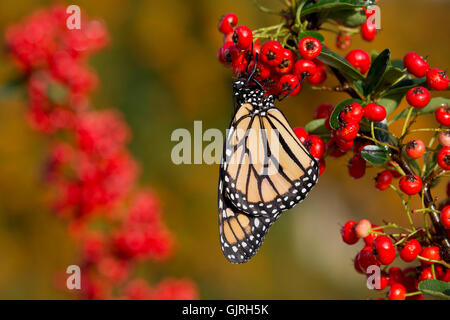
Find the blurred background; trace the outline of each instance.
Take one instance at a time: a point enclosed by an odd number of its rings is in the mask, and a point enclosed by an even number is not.
[[[134,132],[130,148],[142,166],[141,184],[152,186],[161,198],[165,220],[177,239],[176,254],[169,260],[162,263],[146,263],[139,268],[138,273],[152,282],[166,275],[192,278],[197,284],[202,299],[361,299],[378,296],[365,287],[365,278],[354,271],[352,260],[359,246],[349,247],[340,240],[339,228],[348,220],[366,218],[380,225],[384,219],[404,224],[406,220],[399,200],[393,191],[378,192],[372,185],[376,170],[369,170],[364,178],[352,181],[347,172],[347,157],[327,162],[327,169],[308,199],[290,211],[272,227],[260,252],[246,265],[231,265],[223,256],[219,246],[217,220],[217,187],[218,165],[175,165],[170,161],[171,149],[177,143],[169,141],[172,130],[186,128],[192,132],[194,120],[203,120],[203,130],[215,127],[225,131],[231,112],[231,71],[224,68],[215,58],[222,40],[216,26],[221,15],[231,11],[238,15],[239,23],[254,28],[277,23],[279,18],[259,12],[250,0],[168,0],[162,1],[88,0],[70,2],[80,6],[89,16],[104,19],[113,40],[108,48],[93,56],[91,66],[98,72],[101,85],[94,95],[94,105],[98,108],[119,108]],[[68,238],[65,224],[49,212],[43,201],[45,192],[40,176],[44,154],[45,140],[29,128],[24,119],[25,100],[17,95],[0,99],[0,298],[47,299],[74,298],[70,293],[58,291],[54,286],[54,276],[78,260],[77,246]],[[393,58],[401,58],[406,52],[415,51],[427,58],[431,65],[445,69],[449,64],[450,0],[380,0],[382,29],[373,43],[363,42],[358,35],[353,37],[353,47],[370,51],[391,48]],[[285,100],[278,106],[284,111],[292,126],[303,126],[311,119],[313,110],[323,102],[337,103],[347,97],[343,94],[313,91],[306,86],[299,96]],[[0,1],[0,30],[3,38],[5,28],[39,8],[55,2],[22,0],[18,1]],[[0,50],[0,84],[4,84],[18,73],[4,52]],[[334,35],[326,34],[326,43],[335,51]],[[278,7],[279,1],[260,1],[267,7]],[[424,121],[433,126],[435,122],[431,116]],[[334,78],[326,81],[333,86]]]

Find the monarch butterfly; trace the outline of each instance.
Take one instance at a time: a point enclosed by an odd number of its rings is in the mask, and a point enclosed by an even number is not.
[[[248,79],[242,78],[233,83],[233,93],[238,107],[231,121],[224,145],[219,175],[218,198],[219,228],[221,247],[226,258],[232,263],[243,263],[248,261],[259,249],[271,225],[278,219],[282,212],[291,208],[304,199],[318,180],[318,162],[307,150],[296,136],[282,112],[274,106],[275,95],[267,95],[257,81],[253,79],[254,84],[248,84],[252,78],[251,74]]]

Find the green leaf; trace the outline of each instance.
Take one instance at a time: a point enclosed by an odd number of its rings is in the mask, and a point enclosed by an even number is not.
[[[373,61],[364,83],[364,95],[370,94],[376,86],[381,80],[383,76],[387,69],[390,58],[390,49],[386,49],[376,57]]]
[[[435,112],[439,107],[448,105],[449,107],[450,103],[450,98],[441,97],[437,97],[431,99],[428,105],[423,108],[419,109],[414,109],[412,113],[412,116],[416,114],[416,113],[420,113],[421,115],[428,114]],[[409,109],[408,108],[403,110],[398,114],[391,120],[392,122],[401,119],[406,118]]]
[[[400,93],[396,94],[395,94],[388,96],[384,96],[384,97],[377,100],[376,103],[381,105],[385,107],[388,116],[394,112],[400,103],[404,96],[404,94]]]
[[[322,48],[321,52],[317,59],[328,65],[337,69],[349,80],[352,82],[358,80],[364,80],[364,78],[359,71],[352,66],[342,57],[326,48]]]
[[[324,126],[325,119],[318,119],[310,121],[307,125],[306,123],[305,129],[308,133],[312,134],[329,133],[328,129]]]
[[[432,296],[437,298],[450,300],[450,283],[438,280],[425,280],[418,283],[418,289],[425,294],[428,295]]]
[[[342,110],[348,105],[354,102],[360,103],[361,105],[362,101],[358,99],[348,99],[339,103],[334,109],[330,117],[329,121],[331,128],[336,129],[334,130],[338,129],[339,125],[339,116]]]
[[[363,148],[361,152],[361,156],[367,161],[371,163],[377,165],[385,164],[388,158],[388,153],[386,149],[386,148],[375,145],[368,145]]]
[[[417,78],[413,79],[406,79],[399,82],[384,92],[381,96],[381,97],[394,95],[397,94],[401,94],[405,95],[409,89],[410,89],[417,86],[425,86],[426,82],[425,78]]]
[[[302,32],[298,37],[299,41],[301,38],[308,37],[313,37],[320,41],[321,42],[323,42],[325,39],[323,35],[321,33],[313,31],[304,31],[306,32]]]
[[[391,64],[392,66],[402,70],[404,69],[403,62],[401,59],[393,59],[395,60],[391,60]]]
[[[403,151],[402,151],[404,159],[406,159],[406,160],[410,166],[414,170],[417,175],[420,175],[421,171],[421,169],[417,160],[411,158],[406,154],[406,150],[404,148]]]
[[[358,8],[354,9],[349,9],[343,10],[333,11],[329,14],[328,18],[333,19],[340,24],[345,26],[348,27],[356,27],[361,25],[365,23],[367,19],[364,10],[361,8]]]
[[[316,2],[305,5],[301,13],[302,17],[309,14],[318,12],[326,10],[330,10],[349,9],[357,7],[364,7],[368,6],[367,1],[361,0],[319,0]]]
[[[384,74],[382,79],[380,81],[376,86],[374,90],[374,92],[379,92],[379,91],[389,87],[393,84],[397,82],[403,77],[405,77],[405,72],[403,72],[403,70],[393,66],[389,65],[386,70]]]

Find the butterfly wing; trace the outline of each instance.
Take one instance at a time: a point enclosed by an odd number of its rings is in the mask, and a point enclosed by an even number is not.
[[[254,109],[252,105],[247,103],[242,105],[237,111],[230,126],[225,146],[223,164],[223,182],[226,195],[237,208],[248,214],[276,219],[284,211],[290,209],[305,198],[318,179],[318,163],[300,142],[280,110],[274,107],[261,111]]]

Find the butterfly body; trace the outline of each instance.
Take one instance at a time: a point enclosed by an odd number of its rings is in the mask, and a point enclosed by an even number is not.
[[[283,114],[274,104],[274,96],[269,95],[255,86],[249,86],[243,79],[233,83],[234,95],[238,106],[231,121],[225,142],[219,176],[218,200],[220,241],[224,255],[231,263],[242,263],[248,261],[259,249],[271,225],[278,219],[282,212],[291,208],[304,199],[318,179],[318,163],[309,153],[296,136]]]

